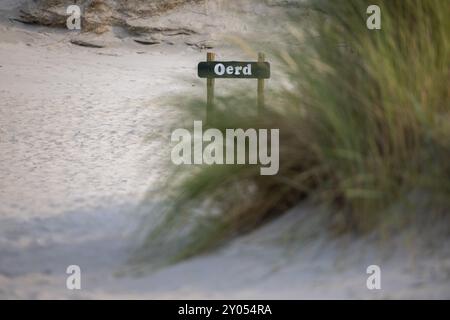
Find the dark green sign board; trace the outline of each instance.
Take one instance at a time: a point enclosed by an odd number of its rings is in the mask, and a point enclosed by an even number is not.
[[[229,61],[224,62],[218,61],[208,61],[206,62],[200,62],[198,65],[198,76],[201,78],[235,78],[258,79],[266,79],[270,78],[270,64],[267,62],[251,62]]]

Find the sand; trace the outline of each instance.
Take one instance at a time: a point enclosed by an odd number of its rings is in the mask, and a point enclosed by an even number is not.
[[[450,298],[450,260],[445,250],[412,252],[403,241],[387,253],[369,240],[344,239],[335,241],[319,235],[314,242],[295,239],[295,228],[303,223],[305,215],[317,209],[305,204],[265,227],[247,236],[239,238],[218,251],[155,272],[137,276],[122,272],[131,253],[137,246],[135,233],[143,215],[152,214],[152,193],[145,194],[165,178],[164,164],[171,157],[168,142],[172,123],[182,114],[168,100],[174,93],[203,96],[205,84],[196,78],[197,62],[204,60],[206,52],[193,44],[212,43],[222,56],[247,57],[248,52],[221,40],[224,34],[251,33],[255,15],[252,8],[243,6],[242,11],[248,19],[222,9],[223,1],[210,1],[210,8],[193,7],[191,11],[176,11],[154,22],[198,29],[203,25],[198,18],[206,16],[208,29],[199,35],[174,37],[159,35],[161,43],[155,46],[140,45],[120,30],[101,35],[84,35],[12,22],[8,19],[17,14],[18,1],[1,1],[0,9],[0,298],[16,299],[129,298],[172,298],[176,299],[217,298]],[[82,290],[67,291],[65,270],[70,263],[80,265],[82,272]],[[366,267],[378,263],[382,268],[382,290],[371,291],[366,288]],[[70,43],[70,39],[81,39],[105,45],[100,49],[80,47]],[[257,5],[256,14],[271,14],[275,9]],[[276,37],[264,37],[264,41],[276,41]]]

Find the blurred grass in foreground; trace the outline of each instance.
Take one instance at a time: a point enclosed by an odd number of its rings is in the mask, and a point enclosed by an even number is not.
[[[375,231],[382,224],[395,224],[399,227],[415,222],[410,211],[401,209],[393,216],[392,206],[420,195],[426,196],[428,209],[421,212],[424,219],[448,223],[450,192],[450,18],[450,1],[432,0],[412,0],[342,1],[329,0],[310,2],[309,27],[305,30],[299,26],[298,17],[290,16],[291,32],[285,43],[291,43],[290,49],[273,51],[284,66],[284,72],[289,80],[289,89],[280,89],[270,100],[266,114],[258,123],[247,112],[255,104],[253,96],[235,94],[218,101],[217,128],[256,127],[280,129],[280,173],[274,176],[260,176],[258,166],[200,166],[186,174],[186,167],[177,170],[166,186],[171,197],[160,224],[150,232],[137,260],[157,259],[158,251],[170,264],[210,249],[227,239],[257,227],[271,218],[280,215],[306,198],[329,207],[332,214],[324,227],[336,234],[349,233],[360,234]],[[366,26],[366,9],[371,3],[381,6],[382,30],[368,30]],[[204,101],[190,101],[193,114],[204,110]],[[203,119],[203,114],[199,113],[197,119]]]

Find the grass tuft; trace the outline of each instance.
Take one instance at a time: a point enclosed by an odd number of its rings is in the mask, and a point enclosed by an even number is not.
[[[168,187],[174,194],[163,216],[163,221],[150,233],[141,252],[153,252],[155,247],[161,247],[169,262],[176,262],[211,249],[228,239],[253,229],[281,214],[307,198],[319,204],[326,204],[335,214],[323,228],[337,234],[348,233],[362,234],[376,231],[382,221],[399,225],[412,223],[407,210],[400,210],[394,220],[391,208],[398,203],[410,201],[413,194],[427,195],[430,211],[425,210],[420,214],[427,220],[448,219],[450,192],[450,18],[450,1],[434,0],[381,0],[373,1],[351,0],[341,1],[313,1],[304,10],[309,11],[307,28],[301,27],[296,15],[288,15],[291,33],[284,41],[286,49],[270,48],[289,84],[268,97],[268,110],[258,123],[247,111],[254,103],[254,97],[233,94],[219,101],[215,127],[222,128],[280,128],[280,172],[274,176],[260,176],[256,166],[200,166],[169,181]],[[372,3],[381,7],[382,30],[368,30],[366,26],[366,9]],[[190,105],[194,116],[205,103],[191,100]],[[167,250],[169,243],[175,243],[173,251]]]

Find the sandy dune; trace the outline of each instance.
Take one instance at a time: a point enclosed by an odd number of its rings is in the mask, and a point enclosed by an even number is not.
[[[136,244],[134,234],[142,213],[151,213],[151,206],[140,207],[146,191],[165,177],[162,165],[169,157],[167,141],[171,123],[180,113],[164,99],[175,93],[203,94],[204,87],[196,81],[196,64],[204,59],[205,52],[185,42],[196,43],[205,39],[217,45],[219,37],[210,35],[219,25],[221,32],[242,32],[249,29],[246,21],[233,14],[228,17],[216,6],[220,16],[208,16],[217,23],[208,27],[208,36],[178,37],[156,46],[141,46],[119,32],[99,36],[85,35],[81,38],[107,45],[102,49],[84,48],[70,44],[69,39],[79,36],[64,31],[24,25],[7,20],[16,13],[17,1],[1,1],[0,11],[0,298],[293,298],[450,298],[450,261],[442,250],[436,254],[426,250],[416,255],[405,249],[402,242],[387,253],[366,241],[343,240],[335,242],[324,239],[311,243],[288,236],[303,222],[305,212],[317,209],[302,205],[290,214],[210,255],[200,257],[138,278],[120,272]],[[366,266],[379,263],[383,268],[383,291],[369,291],[366,287]],[[82,270],[82,291],[68,291],[65,286],[65,268],[71,264],[79,264]],[[175,12],[173,17],[190,18],[189,26],[194,28],[199,25],[198,17],[205,14],[190,12]],[[238,58],[244,54],[236,48],[225,45],[214,50]],[[271,12],[259,5],[260,14]],[[169,18],[160,17],[161,21],[170,22]]]

